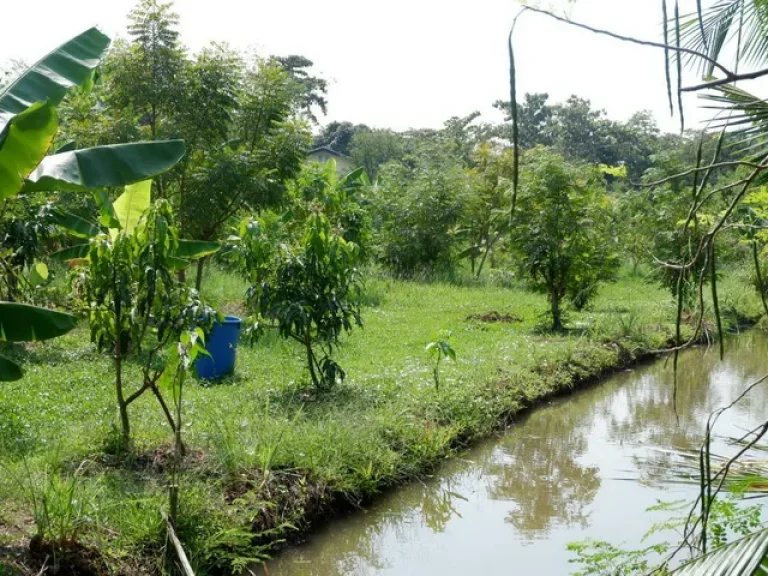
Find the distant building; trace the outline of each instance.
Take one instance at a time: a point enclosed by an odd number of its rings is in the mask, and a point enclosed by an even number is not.
[[[337,168],[337,174],[340,176],[344,176],[353,170],[353,165],[350,157],[340,153],[327,146],[322,146],[309,151],[306,158],[307,162],[312,162],[325,163],[329,160],[335,160]]]

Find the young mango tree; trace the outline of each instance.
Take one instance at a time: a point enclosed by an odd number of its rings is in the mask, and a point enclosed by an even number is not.
[[[284,339],[293,339],[304,347],[308,369],[313,385],[319,390],[326,390],[345,377],[347,373],[332,358],[333,348],[337,347],[342,333],[362,324],[359,302],[360,274],[357,268],[359,249],[356,244],[347,241],[332,227],[328,218],[318,210],[307,219],[304,236],[293,246],[282,245],[274,253],[273,265],[249,288],[248,305],[257,317],[277,328]]]
[[[326,390],[345,378],[346,373],[332,358],[334,348],[338,347],[341,335],[362,324],[360,309],[361,276],[358,267],[361,260],[360,242],[365,242],[370,233],[370,224],[361,215],[354,192],[367,181],[361,169],[340,180],[336,179],[333,162],[325,166],[307,168],[297,180],[288,186],[293,200],[288,211],[281,217],[268,212],[255,219],[242,221],[236,235],[231,237],[232,247],[229,256],[242,271],[250,283],[247,295],[247,304],[254,317],[248,332],[257,340],[268,326],[277,329],[282,338],[296,341],[304,348],[307,367],[312,383],[319,390]]]
[[[184,144],[178,141],[109,146],[67,151],[48,155],[58,132],[59,125],[57,107],[72,88],[90,83],[95,69],[110,44],[109,38],[94,28],[66,42],[21,74],[0,92],[0,201],[7,203],[20,194],[32,192],[84,191],[131,184],[162,173],[178,161],[184,155]],[[64,313],[18,303],[0,302],[0,342],[38,341],[57,337],[73,329],[76,323],[75,317]],[[20,379],[23,374],[19,365],[8,358],[0,357],[0,381]]]
[[[578,308],[595,295],[598,284],[613,278],[618,267],[618,258],[615,245],[611,209],[600,172],[593,168],[568,164],[563,157],[542,147],[537,147],[525,153],[521,167],[520,188],[515,216],[511,230],[511,248],[518,260],[519,272],[531,281],[534,287],[547,293],[550,305],[551,327],[555,332],[563,329],[562,300],[568,296]]]
[[[146,392],[154,393],[174,434],[179,434],[179,409],[175,418],[162,393],[162,383],[168,381],[170,372],[160,358],[172,342],[179,342],[180,335],[201,328],[210,329],[216,318],[216,313],[201,302],[196,292],[177,280],[174,273],[189,264],[190,260],[211,254],[218,250],[218,244],[179,240],[170,204],[163,199],[151,204],[151,181],[147,180],[128,187],[112,205],[102,204],[103,221],[110,223],[109,229],[71,214],[55,211],[51,214],[58,224],[77,235],[91,237],[88,243],[76,245],[52,255],[56,258],[68,260],[78,267],[73,284],[73,293],[77,295],[88,318],[92,340],[100,350],[109,350],[113,355],[116,395],[122,433],[121,445],[126,448],[130,442],[129,406]],[[123,377],[125,360],[130,354],[142,352],[142,384],[130,394],[126,391]],[[171,364],[178,369],[178,361]]]

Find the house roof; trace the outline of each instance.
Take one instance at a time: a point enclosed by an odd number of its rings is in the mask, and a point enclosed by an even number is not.
[[[348,156],[337,151],[327,146],[321,146],[311,150],[306,154],[310,155],[319,152],[326,152],[332,155],[343,158],[348,158]]]

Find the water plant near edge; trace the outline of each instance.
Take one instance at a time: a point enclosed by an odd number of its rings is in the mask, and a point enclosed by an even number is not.
[[[436,391],[439,391],[440,383],[440,365],[443,358],[452,360],[456,363],[456,353],[448,341],[450,337],[450,333],[446,333],[441,339],[430,342],[426,345],[425,350],[434,358],[433,377]]]

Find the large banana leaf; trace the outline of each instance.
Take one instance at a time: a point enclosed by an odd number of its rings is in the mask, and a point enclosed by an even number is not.
[[[724,546],[704,556],[684,565],[672,573],[676,576],[752,576],[768,574],[768,530],[762,530],[747,537]]]
[[[58,120],[55,108],[49,104],[37,103],[17,115],[6,126],[4,131],[0,133],[0,201],[16,195],[22,187],[24,178],[28,176],[38,165],[50,148],[58,130]]]
[[[77,321],[73,315],[28,305],[6,302],[0,302],[0,341],[11,342],[24,342],[45,340],[61,336],[74,328]],[[0,356],[0,381],[11,381],[20,379],[22,375],[21,368],[14,362],[7,358]]]
[[[57,261],[64,261],[84,259],[88,256],[90,245],[86,243],[84,244],[79,244],[50,254],[50,259]]]
[[[86,239],[91,238],[102,232],[101,228],[98,225],[69,212],[56,209],[50,211],[49,216],[50,220],[55,224],[66,230],[74,236]]]
[[[70,88],[86,83],[106,51],[111,40],[94,27],[63,44],[26,71],[4,90],[0,91],[0,133],[4,129],[13,116],[22,112],[35,103],[46,102],[54,106],[60,103]],[[23,25],[17,22],[17,26]]]
[[[69,191],[78,192],[97,188],[130,185],[156,176],[165,172],[176,164],[184,155],[186,149],[182,140],[169,140],[171,141],[145,142],[114,145],[71,151],[45,157],[36,170],[28,177],[23,190],[27,192],[38,191]]]
[[[74,328],[77,320],[73,315],[25,304],[6,302],[0,302],[0,341],[13,342],[25,342],[45,340],[61,336]]]
[[[3,382],[19,380],[23,375],[21,368],[14,362],[0,355],[0,382]]]
[[[179,244],[175,256],[179,258],[190,260],[194,260],[215,254],[220,249],[220,245],[218,242],[214,242],[194,240],[179,240]]]
[[[126,187],[122,195],[115,200],[113,207],[115,215],[120,223],[122,230],[130,234],[136,226],[142,215],[149,208],[151,201],[151,180],[146,180]]]

